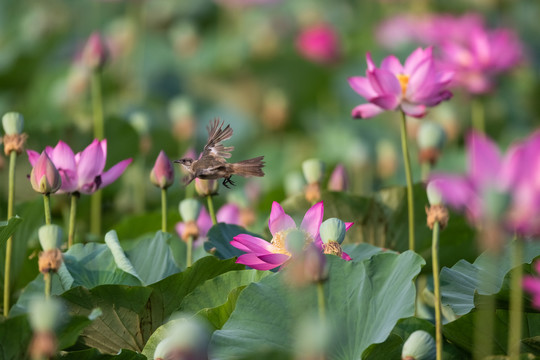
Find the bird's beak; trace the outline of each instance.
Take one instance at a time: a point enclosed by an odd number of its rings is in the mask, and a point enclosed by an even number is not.
[[[180,159],[172,161],[175,163],[180,163],[183,161]]]

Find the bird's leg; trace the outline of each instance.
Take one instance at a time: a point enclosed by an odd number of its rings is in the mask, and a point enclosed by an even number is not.
[[[235,184],[231,179],[230,175],[229,177],[224,178],[224,179],[222,183],[226,188],[230,189],[230,187],[226,184],[230,184],[234,186]]]

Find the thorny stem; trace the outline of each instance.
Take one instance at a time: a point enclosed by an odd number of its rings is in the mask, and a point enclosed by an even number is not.
[[[162,232],[167,232],[167,193],[166,189],[161,189],[161,196],[162,224]]]
[[[70,195],[71,202],[70,211],[69,229],[68,232],[68,249],[71,248],[74,242],[75,226],[77,207],[77,203],[78,197],[76,194],[72,193]]]
[[[212,220],[212,224],[215,225],[217,224],[217,220],[213,204],[212,196],[211,195],[207,195],[207,200],[208,210],[210,214]]]
[[[413,184],[411,172],[410,158],[408,148],[408,143],[406,127],[406,115],[402,110],[401,115],[402,115],[401,122],[401,137],[402,149],[406,174],[407,186],[408,211],[409,233],[409,250],[415,251],[414,224],[414,207],[413,188]]]
[[[441,303],[440,291],[439,268],[438,250],[439,248],[439,234],[440,226],[439,221],[435,222],[433,227],[432,250],[432,265],[434,288],[434,297],[435,295],[434,303],[435,311],[436,333],[436,360],[442,360],[442,326]]]
[[[50,200],[50,194],[43,194],[44,204],[45,222],[46,225],[50,225],[51,223],[51,219]]]
[[[3,314],[7,317],[9,311],[10,303],[10,275],[13,239],[11,235],[7,241],[6,245],[4,286],[3,301]],[[17,154],[16,151],[11,151],[10,155],[9,172],[8,179],[9,184],[8,201],[7,218],[8,220],[12,218],[14,213],[14,204],[15,182],[15,172],[16,158]]]
[[[514,244],[513,264],[514,268],[511,276],[510,313],[510,320],[508,336],[508,354],[511,360],[517,360],[519,357],[522,331],[523,291],[522,287],[523,275],[522,265],[523,261],[523,242],[520,238],[516,238]]]

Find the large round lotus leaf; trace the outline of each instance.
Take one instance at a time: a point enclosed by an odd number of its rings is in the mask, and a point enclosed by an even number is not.
[[[424,263],[423,259],[415,253],[408,251],[400,255],[389,253],[378,254],[363,262],[346,262],[334,256],[327,255],[329,267],[329,280],[323,284],[329,328],[333,330],[328,352],[331,359],[359,359],[366,348],[373,343],[385,341],[399,319],[413,315],[416,292],[413,281]],[[260,350],[266,352],[270,350],[292,352],[296,329],[295,324],[307,315],[317,311],[317,293],[315,285],[300,289],[292,289],[283,283],[283,273],[276,273],[246,287],[239,297],[234,311],[222,329],[215,332],[211,341],[211,359],[232,359],[247,357]]]

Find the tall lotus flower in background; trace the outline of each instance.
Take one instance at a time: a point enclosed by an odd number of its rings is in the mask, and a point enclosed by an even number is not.
[[[341,54],[341,47],[338,34],[333,27],[327,24],[318,24],[307,28],[306,28],[301,31],[296,40],[296,48],[301,55],[307,59],[316,63],[325,64],[332,64],[340,60]]]
[[[54,148],[47,146],[45,151],[58,170],[62,179],[62,185],[57,193],[72,193],[77,192],[85,194],[90,194],[114,182],[125,170],[132,161],[131,157],[116,164],[108,170],[104,172],[107,154],[107,140],[95,140],[80,153],[74,154],[71,148],[61,140]],[[32,150],[26,150],[32,167],[37,163],[40,154]]]
[[[366,56],[367,64],[366,77],[356,76],[348,79],[350,87],[369,101],[354,108],[351,115],[356,118],[371,118],[387,110],[401,110],[407,115],[418,118],[423,117],[427,111],[427,107],[431,107],[451,98],[452,93],[446,89],[452,78],[452,72],[437,70],[432,54],[432,47],[426,49],[418,48],[407,59],[403,66],[394,55],[387,56],[382,62],[379,69],[375,65],[369,52]]]
[[[246,234],[239,234],[230,242],[232,246],[246,252],[237,259],[237,263],[243,264],[258,270],[268,270],[273,269],[282,265],[292,256],[286,246],[286,238],[289,233],[294,230],[300,230],[303,234],[306,247],[311,244],[317,245],[322,242],[319,232],[323,217],[324,211],[324,204],[320,202],[312,206],[306,213],[299,228],[297,226],[295,222],[283,209],[277,202],[273,202],[272,208],[269,221],[269,228],[273,238],[271,242]],[[342,257],[345,259],[351,259],[344,251]],[[346,223],[347,230],[353,223]]]

